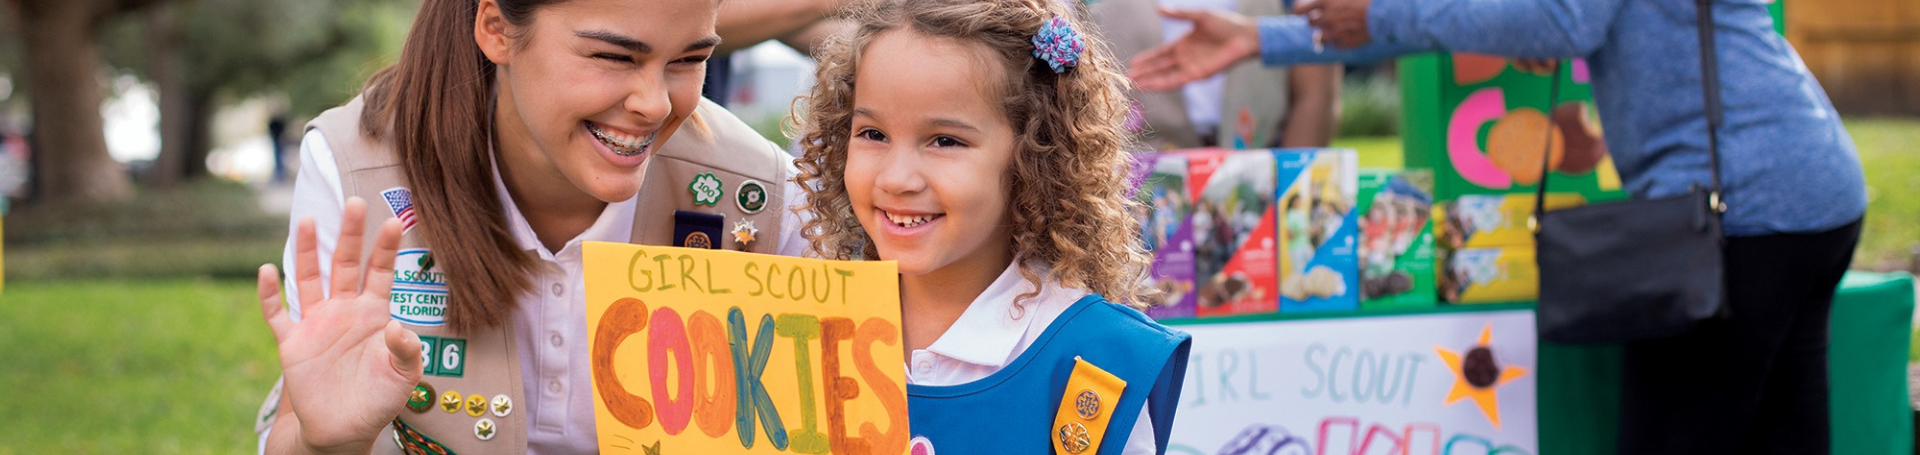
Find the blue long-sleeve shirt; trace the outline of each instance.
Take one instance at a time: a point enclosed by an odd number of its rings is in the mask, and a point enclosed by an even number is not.
[[[1372,0],[1367,17],[1372,44],[1353,49],[1314,48],[1311,29],[1300,16],[1259,18],[1261,58],[1268,66],[1372,60],[1410,53],[1443,50],[1472,52],[1523,58],[1586,58],[1595,100],[1614,162],[1630,195],[1655,198],[1684,193],[1693,185],[1708,186],[1710,176],[1695,5],[1688,0]],[[1817,232],[1839,227],[1863,216],[1867,201],[1861,167],[1854,146],[1825,93],[1793,49],[1775,30],[1764,0],[1715,0],[1713,23],[1719,63],[1724,119],[1720,135],[1721,168],[1726,202],[1725,234],[1735,236]]]

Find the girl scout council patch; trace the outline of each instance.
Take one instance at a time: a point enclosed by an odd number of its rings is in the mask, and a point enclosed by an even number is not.
[[[444,324],[448,289],[443,272],[435,270],[432,256],[428,249],[403,249],[396,256],[390,303],[390,317],[407,324],[426,326],[439,326]]]

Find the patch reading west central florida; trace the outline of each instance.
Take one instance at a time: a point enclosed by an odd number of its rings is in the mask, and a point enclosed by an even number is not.
[[[445,324],[445,312],[447,305],[448,288],[444,273],[436,269],[432,255],[427,249],[404,249],[397,254],[394,265],[394,275],[390,300],[390,317],[403,323],[424,326],[439,326]]]

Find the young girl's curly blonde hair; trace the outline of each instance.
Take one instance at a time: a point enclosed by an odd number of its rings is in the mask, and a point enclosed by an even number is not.
[[[1137,236],[1139,222],[1130,215],[1129,185],[1131,136],[1124,130],[1127,82],[1104,45],[1073,12],[1056,0],[883,0],[863,5],[852,14],[858,29],[831,37],[820,49],[815,88],[795,101],[789,131],[802,131],[798,181],[808,194],[808,203],[796,210],[809,210],[814,216],[802,231],[818,255],[833,259],[879,259],[876,250],[852,210],[843,175],[850,137],[856,68],[865,47],[880,35],[896,29],[985,47],[996,57],[1003,80],[996,85],[1002,109],[1017,135],[1011,177],[1012,250],[1021,261],[1021,275],[1036,285],[1051,278],[1063,285],[1099,293],[1113,302],[1142,307],[1153,291],[1143,281],[1149,260]],[[1089,44],[1075,67],[1058,74],[1035,55],[1032,39],[1046,21],[1055,17],[1067,19]],[[1021,295],[1020,302],[1038,292]]]

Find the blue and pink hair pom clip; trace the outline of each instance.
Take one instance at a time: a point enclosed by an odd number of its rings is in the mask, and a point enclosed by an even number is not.
[[[1064,73],[1069,69],[1076,66],[1085,47],[1082,37],[1065,19],[1055,16],[1044,23],[1032,40],[1035,47],[1033,56],[1047,63],[1056,74]]]

